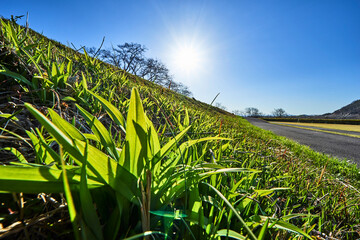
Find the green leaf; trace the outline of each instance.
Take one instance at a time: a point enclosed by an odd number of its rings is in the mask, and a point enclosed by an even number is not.
[[[82,133],[70,123],[65,120],[58,115],[54,110],[50,109],[48,109],[50,115],[53,123],[64,133],[71,139],[78,139],[82,141],[86,141],[86,139]]]
[[[125,128],[126,128],[125,123],[125,121],[119,110],[109,102],[103,98],[94,93],[90,91],[88,91],[89,93],[95,97],[95,99],[97,99],[104,108],[109,115],[116,124],[122,129],[124,133],[126,133]]]
[[[21,152],[16,149],[17,148],[10,147],[6,147],[1,149],[0,150],[4,150],[9,151],[15,155],[19,160],[22,163],[26,163],[28,162],[25,158],[21,153]]]
[[[145,118],[148,132],[147,131],[148,136],[148,140],[150,149],[149,148],[148,155],[148,159],[152,159],[160,150],[161,148],[160,143],[158,138],[158,134],[153,125],[146,115],[145,114]]]
[[[51,154],[49,154],[47,150],[43,145],[38,137],[33,133],[29,131],[26,131],[26,132],[30,138],[33,144],[35,153],[37,157],[37,163],[44,163],[48,165],[55,161]],[[56,161],[59,163],[60,163],[60,161]],[[44,145],[46,145],[45,143]]]
[[[60,68],[58,68],[59,72],[59,74],[64,74],[65,64],[65,62],[62,62],[60,66]]]
[[[235,215],[239,220],[245,229],[248,233],[248,237],[249,237],[254,240],[258,239],[257,238],[247,225],[238,212],[231,204],[222,193],[211,185],[205,182],[201,182],[209,187],[218,194],[218,195],[233,212]]]
[[[70,74],[72,73],[73,63],[73,62],[71,59],[68,63],[67,68],[67,73]]]
[[[64,150],[72,156],[78,165],[82,165],[81,161],[83,158],[82,152],[83,154],[85,147],[85,143],[76,139],[70,139],[67,134],[63,133],[57,126],[48,119],[40,112],[34,108],[31,104],[25,102],[25,106],[56,140],[59,144],[63,146]],[[108,183],[115,180],[116,171],[118,167],[116,161],[94,147],[90,145],[88,149],[89,153],[88,162],[88,167],[91,172],[87,172],[92,176],[95,175],[103,180]],[[66,123],[68,124],[73,127],[70,123]]]
[[[63,98],[62,97],[62,101],[69,101],[76,102],[76,99],[72,98],[74,97],[67,96]]]
[[[80,197],[81,207],[83,215],[83,219],[87,226],[87,229],[95,236],[97,240],[99,240],[103,239],[103,237],[101,229],[100,221],[96,213],[91,195],[88,186],[87,181],[86,166],[87,160],[88,146],[88,142],[87,144],[84,153],[83,165],[81,171],[80,193]]]
[[[88,89],[87,82],[86,78],[83,72],[82,73],[82,79],[81,83],[84,89],[87,90]]]
[[[180,146],[180,150],[181,152],[185,150],[185,149],[190,147],[191,146],[201,142],[207,141],[222,140],[232,140],[232,139],[220,137],[205,137],[207,138],[202,138],[188,141],[181,144]]]
[[[2,113],[4,114],[0,114],[0,117],[5,118],[10,118],[16,121],[18,121],[20,120],[11,114]]]
[[[272,189],[256,190],[253,191],[255,192],[259,195],[257,196],[266,196],[273,193],[275,191],[284,190],[288,190],[292,188],[272,188]]]
[[[33,85],[32,83],[23,76],[17,73],[11,71],[6,68],[2,65],[0,63],[0,66],[4,69],[0,69],[0,74],[2,74],[6,76],[11,77],[21,82],[22,83],[26,84],[32,87]]]
[[[121,159],[120,163],[133,174],[138,178],[141,174],[145,165],[145,160],[147,156],[147,150],[146,146],[147,144],[146,129],[147,123],[146,125],[145,115],[140,96],[136,88],[133,88],[132,90],[127,118],[126,129],[125,147],[121,153]]]
[[[294,218],[301,217],[309,217],[309,215],[309,214],[294,213],[292,214],[291,214],[284,216],[281,217],[282,220],[287,221]],[[318,217],[318,215],[310,215],[310,216],[314,217]]]
[[[166,145],[161,148],[158,156],[157,157],[159,162],[176,144],[180,143],[179,142],[186,134],[191,127],[192,126],[190,126],[186,128],[176,136],[170,140]]]
[[[33,146],[27,141],[29,139],[26,139],[19,135],[14,132],[11,131],[4,128],[1,128],[0,126],[0,130],[8,133],[12,135],[18,139],[23,141],[28,145],[31,147]],[[7,136],[2,135],[2,138],[6,138]]]
[[[208,177],[212,175],[215,175],[221,173],[231,173],[240,172],[255,173],[259,173],[263,171],[254,169],[247,168],[225,168],[221,169],[218,169],[213,171],[203,172],[205,173],[200,173],[199,176],[204,177]],[[203,168],[198,168],[201,169]]]
[[[222,229],[217,231],[216,235],[222,237],[228,237],[240,240],[243,240],[248,239],[244,236],[243,236],[240,234],[230,229]]]
[[[79,218],[79,217],[76,211],[74,202],[72,196],[66,169],[65,164],[62,153],[62,151],[60,148],[60,156],[62,164],[62,175],[64,190],[65,195],[68,207],[69,214],[70,216],[70,220],[73,226],[74,233],[75,237],[75,239],[80,240],[79,223],[78,224]]]
[[[202,142],[206,141],[219,140],[231,140],[231,139],[219,137],[206,137],[208,138],[204,138],[193,140],[192,140],[182,143],[176,152],[177,156],[176,160],[170,159],[162,165],[167,166],[167,170],[163,171],[159,174],[159,178],[161,178],[165,176],[167,171],[178,164],[178,163],[183,156],[183,154],[187,149],[196,144]],[[184,131],[187,130],[186,128]]]
[[[89,140],[93,140],[99,142],[101,141],[97,138],[99,137],[97,137],[93,134],[88,134],[84,133],[83,135]]]
[[[124,239],[122,240],[128,240],[141,239],[145,239],[143,238],[147,236],[151,236],[155,237],[156,235],[161,235],[165,237],[166,240],[168,238],[167,234],[157,231],[148,231],[138,234],[135,235]],[[155,239],[157,238],[155,238],[153,238]]]
[[[265,237],[266,235],[269,222],[269,218],[268,217],[262,227],[258,237],[258,240],[262,240],[266,238]]]
[[[62,170],[52,168],[45,166],[33,166],[0,166],[0,191],[11,192],[37,193],[42,192],[55,193],[64,191],[62,177]],[[80,176],[75,172],[80,168],[76,167],[68,171],[68,177],[71,189],[75,190],[79,190]],[[94,188],[103,186],[103,184],[93,178],[88,180],[88,188]]]
[[[62,132],[59,127],[58,127],[48,119],[40,112],[36,109],[30,104],[25,102],[24,106],[28,109],[31,114],[35,116],[35,117],[46,129],[61,145],[63,145],[64,149],[71,154],[74,158],[78,159],[82,159],[82,155],[74,145],[72,140],[70,139],[68,135]]]
[[[77,108],[79,109],[82,116],[83,116],[95,135],[105,148],[107,148],[109,153],[114,159],[119,160],[119,155],[114,141],[107,130],[99,120],[93,116],[83,108],[76,104]]]
[[[190,125],[190,120],[189,116],[188,111],[189,110],[185,109],[185,115],[183,123],[183,126],[186,127]]]
[[[295,226],[294,225],[289,223],[282,220],[277,220],[273,226],[273,228],[283,229],[288,231],[300,234],[308,238],[308,239],[312,239],[310,235],[309,235],[305,232],[299,228]]]
[[[180,210],[170,211],[163,211],[157,210],[159,211],[151,211],[149,212],[155,215],[167,218],[178,219],[184,218],[188,216],[187,215],[183,213],[182,214]]]
[[[172,139],[159,150],[151,160],[152,166],[153,167],[154,167],[153,171],[156,175],[160,170],[160,167],[161,161],[170,151],[173,148],[178,144],[179,144],[179,141],[185,136],[187,132],[191,127],[192,126],[189,126]],[[177,164],[177,162],[174,162],[170,165],[173,166]]]
[[[57,77],[58,72],[57,69],[57,65],[56,67],[55,62],[52,62],[52,67],[51,76],[53,79],[56,75]]]
[[[30,61],[34,64],[42,78],[44,77],[40,67],[37,61],[34,60],[33,56],[30,55],[25,49],[21,49],[23,53],[24,52],[26,54]]]

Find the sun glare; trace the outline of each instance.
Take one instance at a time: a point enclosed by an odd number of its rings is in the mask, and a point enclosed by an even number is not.
[[[194,44],[190,44],[182,43],[173,48],[172,59],[173,57],[173,64],[172,64],[175,68],[176,70],[182,72],[182,73],[193,74],[200,70],[204,65],[205,58],[204,56],[204,52],[200,46]]]
[[[189,46],[184,46],[179,48],[175,54],[175,63],[180,70],[192,71],[197,69],[201,63],[201,62],[198,50],[193,47]]]

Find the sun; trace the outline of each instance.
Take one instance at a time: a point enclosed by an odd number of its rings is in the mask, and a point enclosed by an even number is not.
[[[188,46],[184,45],[184,46],[179,47],[176,51],[174,55],[174,59],[176,67],[183,71],[191,72],[195,71],[200,67],[201,63],[201,58],[200,54],[199,49],[197,49],[193,46]]]
[[[205,55],[203,50],[201,46],[197,44],[192,43],[180,42],[173,47],[172,56],[172,63],[171,65],[176,69],[173,69],[177,72],[181,72],[187,74],[194,74],[198,71],[200,71],[204,64],[205,60]]]

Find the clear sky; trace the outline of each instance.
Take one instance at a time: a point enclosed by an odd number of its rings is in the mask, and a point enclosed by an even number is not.
[[[29,22],[31,28],[65,44],[72,43],[76,46],[99,46],[104,35],[106,38],[104,46],[108,47],[126,42],[134,42],[144,44],[148,49],[146,56],[160,59],[167,65],[176,80],[188,85],[195,98],[208,103],[220,92],[217,100],[230,111],[254,107],[265,113],[271,113],[274,108],[284,108],[289,114],[319,114],[331,112],[355,100],[360,98],[360,0],[260,0],[256,1],[250,0],[217,1],[211,0],[130,0],[44,1],[1,0],[0,15],[8,18],[12,15],[22,15],[29,11]],[[193,52],[184,56],[180,54],[187,51]],[[180,63],[176,59],[184,59]]]

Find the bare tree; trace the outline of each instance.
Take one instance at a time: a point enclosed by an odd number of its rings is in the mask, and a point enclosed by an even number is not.
[[[169,85],[171,90],[172,90],[181,94],[189,97],[193,95],[192,94],[188,87],[180,82],[178,82],[172,81]]]
[[[192,92],[190,90],[188,86],[181,84],[182,85],[180,89],[180,90],[179,94],[180,93],[183,95],[190,97],[192,96]]]
[[[103,50],[101,56],[105,61],[118,67],[130,73],[138,76],[140,71],[144,65],[145,59],[144,54],[147,49],[143,45],[136,43],[125,43],[121,45],[118,45],[110,50]]]
[[[245,109],[245,112],[246,116],[253,117],[258,117],[262,115],[262,114],[259,110],[259,109],[253,107],[249,107]]]
[[[140,72],[140,77],[144,78],[150,81],[161,85],[165,83],[169,78],[169,71],[165,65],[160,61],[156,59],[150,58],[149,58],[144,61],[144,64]]]
[[[215,107],[217,107],[226,111],[227,110],[226,106],[222,105],[221,103],[217,102],[216,104],[215,102]]]
[[[116,46],[106,50],[100,50],[101,46],[97,51],[95,47],[90,48],[86,48],[86,51],[96,57],[96,56],[100,59],[124,70],[130,73],[138,76],[168,88],[186,96],[191,96],[192,94],[188,87],[181,83],[173,81],[173,75],[170,75],[168,68],[159,60],[151,58],[146,58],[144,55],[147,49],[146,47],[140,44],[136,43],[126,43]]]
[[[232,113],[238,116],[243,116],[246,114],[242,111],[238,110],[234,110],[233,112],[232,110]]]
[[[272,113],[273,116],[276,117],[283,117],[287,116],[287,114],[284,109],[280,108],[276,108]]]

